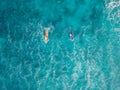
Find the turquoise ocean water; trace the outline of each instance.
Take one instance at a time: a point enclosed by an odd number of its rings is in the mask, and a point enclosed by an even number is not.
[[[120,90],[120,0],[0,0],[0,90]],[[49,39],[48,43],[44,43],[43,39],[46,27],[50,27],[51,29],[49,32]],[[68,29],[69,27],[74,37],[74,41],[70,41],[68,33]]]

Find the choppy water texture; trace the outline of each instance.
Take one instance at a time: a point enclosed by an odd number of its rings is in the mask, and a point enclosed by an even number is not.
[[[0,90],[120,90],[120,0],[0,0]],[[49,34],[49,40],[48,44],[44,43],[43,38],[45,27],[51,27]],[[70,27],[74,37],[74,41],[70,41],[68,34],[68,28]]]

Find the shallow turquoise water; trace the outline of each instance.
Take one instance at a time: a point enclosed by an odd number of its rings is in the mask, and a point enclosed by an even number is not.
[[[102,90],[120,90],[120,9],[119,11],[120,4],[120,0],[4,0],[0,0],[0,90]],[[44,43],[43,39],[45,27],[51,27],[49,34],[49,39],[48,43]],[[70,27],[74,37],[74,41],[70,41],[68,34],[68,28]]]

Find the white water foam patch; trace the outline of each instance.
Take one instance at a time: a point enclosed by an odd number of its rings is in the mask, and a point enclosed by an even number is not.
[[[81,67],[81,63],[82,62],[78,61],[75,63],[75,67],[73,69],[72,80],[73,78],[73,83],[76,83],[79,78],[82,73],[83,75]]]
[[[120,6],[120,1],[118,0],[119,1],[115,0],[112,0],[108,3],[106,0],[106,7],[111,10],[112,10],[117,7]]]
[[[85,79],[82,77],[84,77],[84,74],[82,66],[85,66],[81,64],[83,63],[81,62],[84,62],[85,58],[84,57],[85,51],[84,53],[84,48],[80,48],[78,41],[79,41],[78,38],[80,37],[76,37],[76,40],[72,43],[74,44],[73,51],[70,55],[69,58],[70,56],[72,63],[73,61],[74,66],[72,70],[72,72],[71,77],[70,77],[72,81],[71,90],[74,88],[81,88],[86,87],[84,86],[80,86],[78,87],[77,85],[78,83],[82,83],[83,82],[81,81]],[[81,79],[79,78],[83,78],[83,79]]]
[[[103,83],[104,81],[104,75],[101,71],[99,66],[97,66],[96,62],[93,60],[89,61],[89,59],[86,63],[86,69],[87,69],[86,73],[86,77],[87,83],[86,90],[91,89],[100,89],[105,88],[105,84]],[[100,85],[100,83],[101,83],[101,84]]]
[[[105,5],[106,3],[106,10],[105,10],[107,15],[107,19],[111,22],[111,25],[113,28],[114,29],[116,30],[116,28],[118,32],[118,27],[120,30],[120,8],[119,10],[120,6],[120,0],[112,0],[109,2],[106,1]]]
[[[110,87],[112,89],[114,89],[119,90],[120,88],[120,84],[118,79],[120,79],[120,73],[118,71],[120,70],[119,67],[119,54],[116,54],[119,53],[120,47],[119,49],[120,41],[120,40],[117,39],[120,38],[120,36],[118,37],[117,38],[118,34],[117,36],[118,32],[117,34],[115,33],[116,34],[111,34],[110,37],[110,39],[107,46],[107,53],[109,56],[108,57],[109,61],[108,62],[110,66],[109,68],[111,69],[110,74],[109,72],[110,76],[109,78],[108,76],[108,80],[111,80]],[[116,46],[113,45],[116,44]],[[118,63],[116,63],[117,60]],[[107,79],[106,82],[107,84]],[[114,51],[116,50],[116,52]],[[116,41],[118,42],[115,42]],[[117,48],[117,51],[116,49]]]
[[[105,79],[105,75],[104,74],[106,73],[102,72],[101,68],[102,66],[103,61],[102,63],[102,57],[104,50],[105,46],[103,49],[103,46],[100,46],[96,48],[94,46],[94,49],[91,45],[89,46],[88,47],[87,53],[88,52],[87,56],[87,60],[85,66],[86,64],[86,74],[87,86],[86,90],[91,89],[103,89],[107,87]],[[91,54],[92,51],[93,53],[95,48],[97,51],[96,50],[95,54]],[[97,42],[99,41],[94,41]],[[102,84],[99,84],[100,83]]]

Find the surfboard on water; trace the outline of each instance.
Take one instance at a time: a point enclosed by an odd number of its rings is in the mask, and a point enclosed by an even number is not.
[[[46,44],[49,40],[49,32],[50,28],[45,28],[45,30],[44,41]]]

